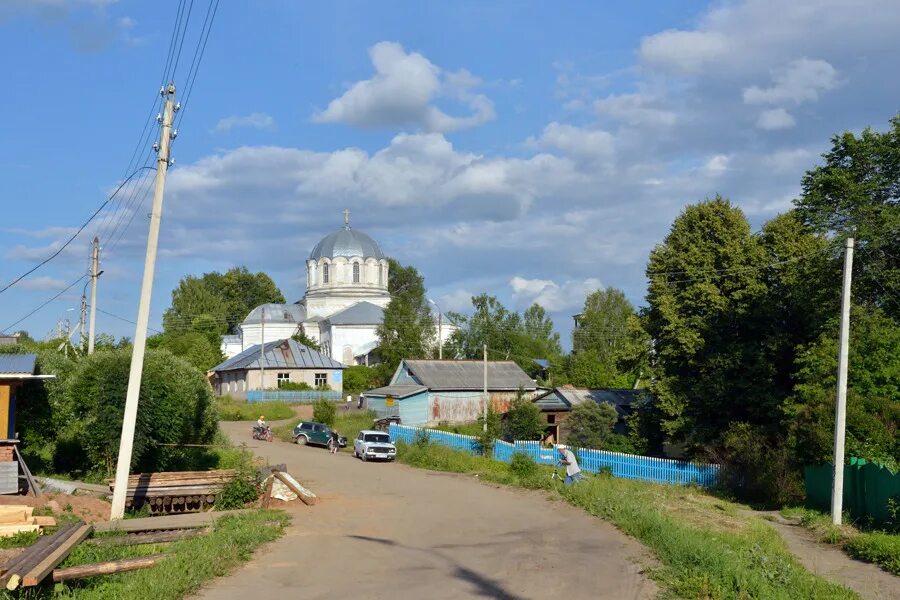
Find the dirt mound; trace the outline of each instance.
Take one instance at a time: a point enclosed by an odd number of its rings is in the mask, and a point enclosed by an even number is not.
[[[48,508],[55,514],[69,513],[74,515],[88,523],[108,521],[110,514],[110,503],[98,498],[86,495],[73,495],[58,493],[48,493],[38,497],[13,495],[7,496],[0,496],[0,505],[21,505],[32,506],[36,508]]]

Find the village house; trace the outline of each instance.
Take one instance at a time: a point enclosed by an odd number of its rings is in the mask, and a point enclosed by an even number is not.
[[[418,425],[472,422],[482,416],[484,408],[484,386],[485,364],[480,360],[402,360],[387,386],[365,392],[368,407],[381,417],[388,416],[399,416],[403,424]],[[529,400],[539,392],[535,382],[514,361],[488,361],[487,366],[487,392],[493,407],[500,413],[507,412],[510,403],[521,389]]]
[[[586,402],[605,403],[614,407],[619,416],[613,432],[624,435],[628,432],[627,419],[639,404],[650,400],[649,391],[642,389],[591,389],[566,386],[552,389],[535,397],[534,402],[540,408],[546,424],[545,437],[550,442],[565,442],[569,429],[566,422],[569,414],[573,407]]]
[[[291,339],[284,339],[265,343],[261,358],[260,345],[252,346],[210,370],[210,380],[217,395],[230,395],[237,398],[245,398],[248,390],[273,389],[281,387],[288,383],[304,383],[313,388],[325,386],[336,392],[342,392],[343,374],[344,365]]]

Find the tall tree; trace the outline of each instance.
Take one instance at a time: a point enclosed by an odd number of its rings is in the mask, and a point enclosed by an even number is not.
[[[833,137],[831,150],[823,156],[825,164],[808,171],[802,181],[802,195],[795,203],[801,219],[818,232],[832,234],[839,245],[845,237],[854,236],[858,241],[860,268],[854,277],[854,297],[856,301],[867,301],[876,304],[896,320],[900,320],[900,302],[893,300],[900,292],[900,114],[891,119],[888,131],[880,132],[867,128],[858,136],[849,131]]]
[[[377,330],[380,353],[383,361],[380,369],[382,381],[388,377],[403,358],[425,358],[431,355],[436,342],[435,321],[427,300],[423,276],[413,266],[404,266],[393,259],[388,259],[390,274],[389,283],[390,301],[385,309],[383,321]]]

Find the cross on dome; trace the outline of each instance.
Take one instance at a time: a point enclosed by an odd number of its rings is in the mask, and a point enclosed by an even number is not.
[[[350,229],[350,213],[349,209],[345,208],[344,213],[345,225],[345,229]]]

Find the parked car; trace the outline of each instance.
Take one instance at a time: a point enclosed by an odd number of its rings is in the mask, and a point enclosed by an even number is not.
[[[332,430],[327,424],[312,422],[301,422],[293,429],[293,439],[296,444],[303,445],[310,444],[323,446],[327,446],[332,435]],[[338,443],[340,447],[346,447],[348,438],[338,435]]]
[[[354,442],[354,455],[364,461],[371,460],[384,460],[393,461],[396,456],[396,448],[392,442],[388,434],[380,431],[372,430],[362,430],[359,434]]]

